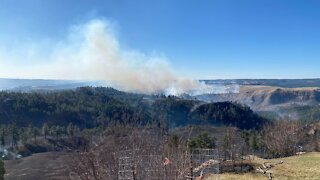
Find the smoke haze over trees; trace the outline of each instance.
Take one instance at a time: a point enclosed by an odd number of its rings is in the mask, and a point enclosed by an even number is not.
[[[2,124],[9,124],[14,122],[19,126],[27,126],[31,123],[36,126],[41,127],[45,122],[49,125],[62,125],[66,126],[70,123],[75,124],[82,128],[90,128],[100,126],[104,127],[113,121],[120,122],[138,124],[145,124],[155,122],[163,123],[169,127],[175,127],[190,124],[205,124],[233,126],[246,129],[261,127],[267,120],[262,118],[257,115],[247,107],[242,105],[228,102],[218,103],[209,103],[203,104],[199,101],[195,100],[186,100],[171,96],[167,97],[145,95],[121,92],[111,88],[94,87],[83,87],[75,90],[69,90],[53,92],[36,92],[30,93],[8,92],[0,92],[0,116]]]

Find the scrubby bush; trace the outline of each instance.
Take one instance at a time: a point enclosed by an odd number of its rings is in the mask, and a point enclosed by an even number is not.
[[[299,151],[299,148],[303,142],[305,138],[305,134],[303,131],[303,126],[302,126],[297,122],[290,121],[286,120],[282,120],[280,121],[276,121],[269,125],[264,127],[263,134],[263,141],[269,151],[272,155],[276,157],[280,157],[289,156],[295,154],[295,152]]]
[[[203,133],[201,134],[196,137],[192,139],[188,142],[188,147],[191,148],[215,148],[215,138],[208,135],[208,133]]]

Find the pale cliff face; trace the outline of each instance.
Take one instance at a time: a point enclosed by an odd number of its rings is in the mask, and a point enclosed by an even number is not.
[[[241,86],[239,93],[222,94],[206,95],[202,95],[198,98],[208,101],[215,101],[213,102],[221,101],[235,101],[246,104],[252,108],[252,109],[260,111],[277,109],[277,108],[294,106],[307,105],[315,105],[320,103],[320,89],[316,88],[282,88],[267,86]]]

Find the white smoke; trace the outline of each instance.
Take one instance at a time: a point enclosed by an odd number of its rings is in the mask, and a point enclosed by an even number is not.
[[[126,91],[148,93],[163,93],[177,95],[185,93],[191,94],[212,93],[212,87],[199,82],[195,80],[177,76],[172,69],[166,58],[155,53],[147,55],[140,52],[123,48],[119,43],[111,24],[107,21],[99,19],[95,19],[85,24],[72,27],[69,34],[66,39],[49,47],[46,51],[46,55],[36,55],[41,54],[39,45],[34,45],[29,49],[21,51],[21,48],[16,51],[0,50],[0,77],[28,78],[55,79],[90,80],[101,80],[115,87]],[[22,58],[26,58],[37,63],[24,64]]]

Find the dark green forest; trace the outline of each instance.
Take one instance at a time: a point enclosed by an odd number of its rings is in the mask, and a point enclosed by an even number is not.
[[[62,126],[66,126],[71,123],[81,128],[87,128],[104,127],[113,122],[128,123],[133,123],[139,125],[150,123],[160,123],[170,128],[190,124],[203,124],[235,126],[244,129],[258,128],[267,121],[254,113],[249,107],[230,102],[210,103],[205,103],[195,100],[186,100],[171,96],[167,97],[162,95],[148,95],[129,93],[119,91],[112,88],[96,87],[81,87],[74,90],[68,90],[49,92],[31,92],[27,93],[21,92],[8,92],[4,91],[0,92],[0,124],[10,124],[14,123],[19,127],[26,127],[31,124],[37,127],[42,127],[45,122],[50,126],[57,125]]]

